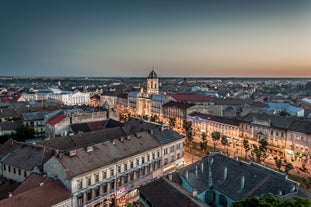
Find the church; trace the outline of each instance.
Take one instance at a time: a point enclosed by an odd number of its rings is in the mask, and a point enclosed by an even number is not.
[[[157,73],[156,73],[153,68],[147,79],[147,83],[146,92],[142,87],[139,92],[135,91],[129,92],[128,97],[128,106],[133,109],[136,110],[136,114],[142,116],[148,115],[146,116],[156,115],[159,117],[161,117],[163,113],[162,106],[165,102],[166,98],[165,94],[160,92],[159,89],[159,79]]]

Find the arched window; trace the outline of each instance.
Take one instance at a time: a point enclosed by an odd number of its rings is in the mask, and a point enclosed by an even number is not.
[[[219,202],[220,206],[225,207],[227,207],[227,201],[226,197],[220,194],[219,197]]]

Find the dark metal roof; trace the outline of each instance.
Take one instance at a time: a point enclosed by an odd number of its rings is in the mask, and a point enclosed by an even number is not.
[[[212,155],[188,166],[178,171],[178,174],[186,180],[194,188],[200,193],[208,189],[210,183],[212,188],[215,188],[236,201],[245,199],[249,197],[262,195],[269,192],[279,196],[280,191],[284,195],[295,192],[296,192],[298,183],[288,179],[287,178],[286,174],[280,173],[269,168],[253,163],[248,163],[235,160],[220,154],[212,154]],[[188,179],[186,178],[188,173]]]
[[[175,186],[169,181],[163,178],[159,178],[159,179],[153,181],[139,188],[139,192],[150,202],[151,202],[153,206],[168,206],[189,207],[193,207],[204,206],[204,204],[200,205],[202,203],[198,203],[200,202],[194,200],[189,194],[186,194]]]
[[[158,77],[155,71],[153,70],[152,70],[149,75],[148,78],[149,79],[158,79]]]

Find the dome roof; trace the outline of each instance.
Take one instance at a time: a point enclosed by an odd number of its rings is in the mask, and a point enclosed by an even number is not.
[[[148,77],[148,79],[157,79],[158,77],[155,71],[153,70],[152,70]]]

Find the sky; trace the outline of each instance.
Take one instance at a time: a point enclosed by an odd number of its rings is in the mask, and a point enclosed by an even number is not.
[[[79,76],[108,77],[147,77],[153,66],[160,77],[311,77],[311,0],[191,0],[158,0],[154,1],[116,0],[112,1],[98,0],[85,1],[77,0],[0,0],[0,76]]]

